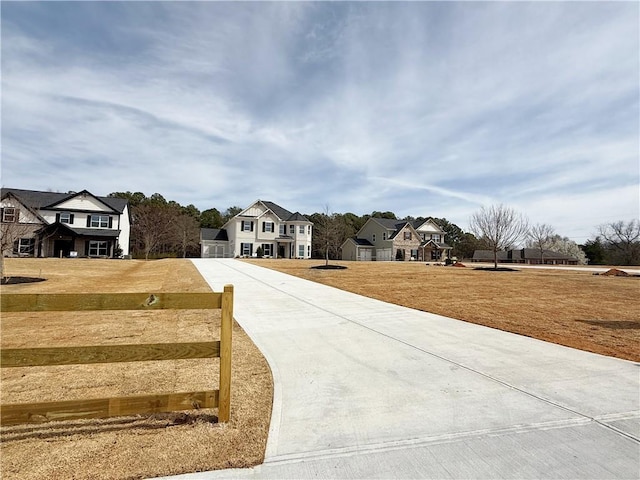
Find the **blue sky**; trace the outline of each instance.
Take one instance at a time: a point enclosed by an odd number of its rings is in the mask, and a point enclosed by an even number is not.
[[[160,192],[166,198],[203,209],[246,206],[256,199],[271,200],[290,210],[311,213],[325,210],[363,214],[378,210],[404,215],[446,217],[466,230],[470,215],[484,205],[502,203],[525,213],[533,223],[550,223],[561,234],[580,242],[594,237],[597,224],[639,217],[640,143],[640,5],[636,2],[238,2],[2,2],[2,185],[6,187],[61,191],[86,189],[101,196],[116,191]]]

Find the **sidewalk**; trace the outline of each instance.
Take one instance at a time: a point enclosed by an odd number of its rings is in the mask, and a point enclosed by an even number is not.
[[[274,403],[265,463],[251,469],[226,470],[170,477],[175,479],[280,478],[640,478],[640,366],[631,362],[605,357],[373,300],[234,260],[195,259],[195,265],[216,292],[229,283],[235,286],[234,316],[264,354],[274,374]]]

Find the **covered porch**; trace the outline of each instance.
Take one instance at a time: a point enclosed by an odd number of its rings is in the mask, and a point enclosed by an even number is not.
[[[118,255],[118,244],[119,230],[87,229],[75,229],[61,223],[57,222],[46,226],[36,232],[37,237],[37,257],[93,257],[112,258]]]

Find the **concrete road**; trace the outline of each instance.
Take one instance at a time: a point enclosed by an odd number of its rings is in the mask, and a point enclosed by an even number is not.
[[[274,402],[265,463],[251,469],[236,469],[185,475],[171,478],[191,479],[244,478],[268,479],[293,478],[558,478],[567,479],[640,478],[640,364],[592,354],[496,330],[377,301],[234,260],[197,259],[194,263],[216,292],[229,283],[235,286],[235,317],[265,355],[274,375]]]

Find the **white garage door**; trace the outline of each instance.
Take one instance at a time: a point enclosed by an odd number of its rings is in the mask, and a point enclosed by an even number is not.
[[[361,261],[371,261],[371,258],[372,254],[370,249],[359,249],[359,256],[358,260]]]
[[[392,250],[390,249],[377,249],[376,252],[376,260],[379,261],[391,261],[392,259]]]

